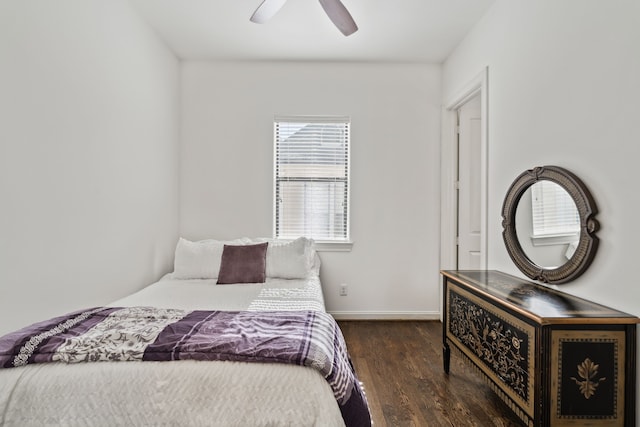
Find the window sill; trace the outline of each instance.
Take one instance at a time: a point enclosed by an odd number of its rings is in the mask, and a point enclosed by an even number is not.
[[[531,239],[533,246],[544,246],[564,244],[574,243],[579,240],[579,234],[575,233],[570,234],[559,234],[553,235],[535,236],[531,236]]]
[[[315,244],[316,250],[320,252],[351,252],[354,241],[316,241]]]

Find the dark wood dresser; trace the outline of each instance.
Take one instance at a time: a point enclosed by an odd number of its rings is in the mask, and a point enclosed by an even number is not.
[[[450,349],[454,349],[486,379],[493,389],[528,426],[635,426],[636,356],[636,325],[640,320],[636,317],[547,287],[496,271],[443,271],[443,311],[444,371],[449,372]]]

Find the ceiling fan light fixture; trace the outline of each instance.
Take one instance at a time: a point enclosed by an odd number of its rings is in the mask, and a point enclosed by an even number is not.
[[[345,36],[349,36],[358,30],[357,26],[351,15],[340,0],[318,0],[325,12],[334,24]],[[251,17],[250,21],[261,24],[266,22],[274,16],[282,7],[287,0],[263,0]]]

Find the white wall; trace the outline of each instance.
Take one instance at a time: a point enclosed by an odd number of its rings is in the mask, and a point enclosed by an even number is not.
[[[0,1],[0,335],[27,324],[72,310],[107,303],[140,288],[171,269],[178,224],[178,148],[179,64],[175,57],[162,45],[125,0],[74,0],[38,1]]]
[[[485,66],[489,66],[489,245],[488,262],[490,268],[520,275],[505,251],[501,236],[500,211],[503,197],[512,181],[522,171],[538,165],[553,164],[567,168],[579,176],[591,190],[600,211],[597,217],[601,224],[599,250],[592,265],[585,274],[570,284],[561,285],[561,290],[640,316],[640,292],[635,267],[638,263],[640,223],[637,219],[640,208],[637,173],[640,150],[640,131],[634,127],[640,114],[640,3],[636,0],[535,0],[498,0],[495,4],[444,64],[443,73],[443,99],[447,100]]]
[[[273,119],[275,114],[322,114],[350,115],[352,120],[351,207],[353,250],[346,253],[322,252],[322,277],[328,310],[340,316],[400,317],[405,316],[438,316],[439,188],[439,135],[441,74],[439,66],[330,63],[213,63],[187,62],[182,68],[182,99],[181,234],[188,238],[232,238],[242,236],[272,236],[273,154]],[[337,296],[340,283],[349,284],[349,296]]]

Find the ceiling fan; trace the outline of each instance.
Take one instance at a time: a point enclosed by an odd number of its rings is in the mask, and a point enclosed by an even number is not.
[[[358,30],[357,26],[349,12],[340,0],[318,0],[328,16],[336,26],[345,36],[349,36]],[[287,0],[263,0],[250,18],[251,21],[257,23],[265,23],[275,15]]]

